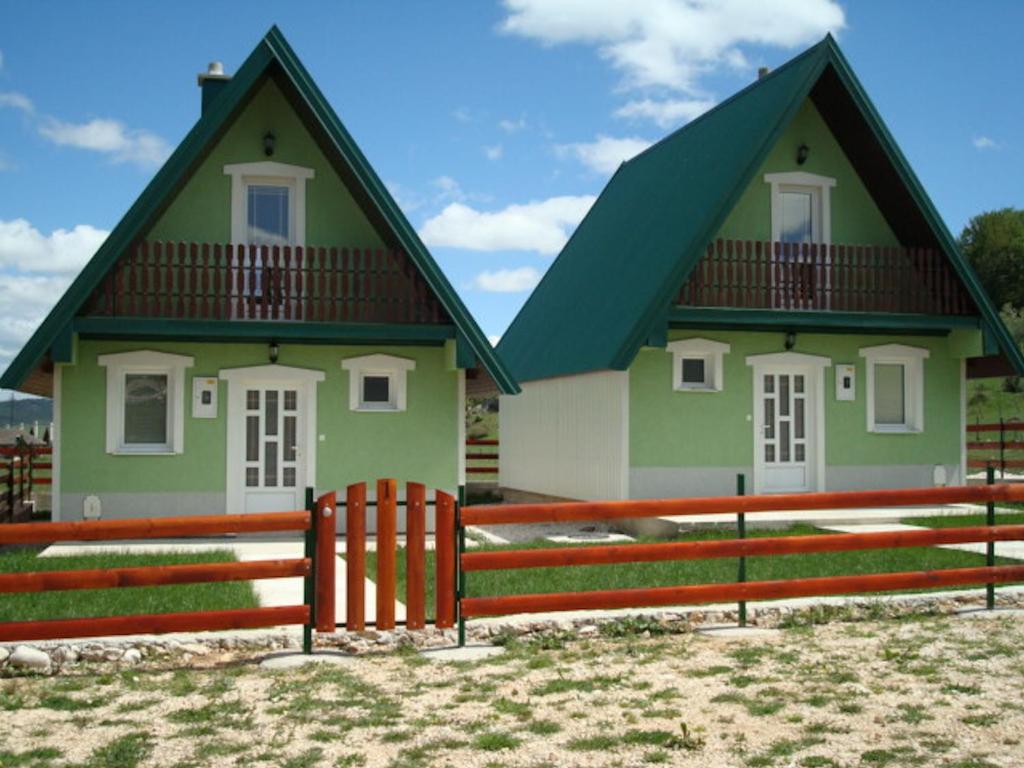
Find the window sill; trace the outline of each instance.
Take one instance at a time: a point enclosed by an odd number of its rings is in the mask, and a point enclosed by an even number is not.
[[[395,407],[384,407],[360,406],[351,410],[355,412],[370,413],[400,413],[406,410]]]
[[[874,434],[903,435],[914,435],[923,433],[923,429],[905,426],[893,427],[880,427],[876,426],[868,431]]]
[[[126,456],[171,456],[180,455],[181,452],[168,448],[139,449],[127,448],[118,448],[111,452],[111,455]]]
[[[699,386],[685,387],[677,386],[673,390],[677,392],[696,393],[717,393],[722,391],[711,386]]]

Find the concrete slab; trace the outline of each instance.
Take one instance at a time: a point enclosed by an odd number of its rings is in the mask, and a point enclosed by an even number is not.
[[[958,610],[953,614],[959,618],[968,619],[998,619],[1007,618],[1024,619],[1024,609],[1014,608],[1002,608],[998,607],[992,610],[978,607],[979,608],[969,608]]]
[[[733,625],[718,625],[714,626],[699,627],[696,631],[697,635],[729,641],[736,641],[777,638],[781,636],[781,630],[758,627],[741,627]]]
[[[462,647],[456,646],[424,649],[420,653],[426,658],[439,663],[470,662],[505,654],[505,647],[483,644],[468,644]]]
[[[358,658],[354,655],[333,651],[317,651],[311,654],[305,654],[297,652],[289,651],[267,655],[260,663],[260,668],[268,670],[279,671],[300,668],[312,665],[347,665],[352,663]]]
[[[746,518],[747,527],[781,527],[794,523],[805,523],[819,526],[882,523],[898,523],[902,520],[918,517],[925,517],[973,514],[977,512],[976,506],[967,504],[912,507],[870,508],[831,510],[801,510],[749,513]],[[736,513],[664,516],[656,520],[677,525],[683,528],[736,525]]]

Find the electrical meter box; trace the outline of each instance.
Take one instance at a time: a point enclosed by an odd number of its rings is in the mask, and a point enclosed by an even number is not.
[[[851,364],[840,364],[835,367],[836,385],[836,400],[843,401],[853,401],[855,398],[855,366]]]
[[[193,385],[192,404],[192,418],[204,418],[208,419],[217,417],[218,378],[208,378],[194,377],[192,381]]]

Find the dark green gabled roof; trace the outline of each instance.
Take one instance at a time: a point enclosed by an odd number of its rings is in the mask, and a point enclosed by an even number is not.
[[[830,35],[821,42],[620,166],[499,343],[498,350],[519,382],[606,369],[625,370],[643,345],[663,328],[672,300],[786,126],[820,81],[830,83],[831,92],[858,113],[868,142],[881,152],[865,161],[887,163],[888,178],[902,189],[902,206],[920,238],[925,230],[941,246],[972,297],[985,324],[1006,357],[1018,371],[1024,372],[1024,360],[980,284]]]
[[[18,389],[41,362],[95,288],[134,240],[143,234],[251,94],[274,66],[285,83],[293,86],[290,95],[307,108],[331,150],[350,172],[371,206],[392,232],[398,246],[404,249],[452,318],[461,339],[468,345],[477,361],[503,393],[518,392],[517,384],[359,148],[276,26],[272,27],[235,74],[211,100],[196,123],[94,255],[3,374],[0,388]]]

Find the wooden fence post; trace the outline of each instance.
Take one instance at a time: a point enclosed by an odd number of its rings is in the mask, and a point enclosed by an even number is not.
[[[397,492],[397,482],[393,479],[377,480],[377,530],[376,629],[381,630],[392,630],[395,626],[396,574]]]
[[[317,565],[315,578],[316,631],[321,632],[334,632],[336,628],[335,601],[336,565],[336,539],[337,499],[335,491],[321,496],[317,501],[314,523],[316,535]]]
[[[406,525],[406,595],[407,629],[421,629],[425,627],[425,540],[426,518],[426,489],[423,484],[410,482],[407,486],[406,499],[407,520]]]
[[[315,544],[315,530],[316,504],[314,500],[314,491],[313,487],[306,487],[306,509],[309,516],[309,527],[304,533],[304,557],[312,562],[310,572],[304,579],[303,601],[308,611],[308,617],[303,627],[303,636],[302,643],[303,653],[307,655],[312,653],[313,640],[312,635],[316,615],[315,601],[315,583],[317,567],[317,552]]]
[[[456,578],[455,555],[455,500],[453,496],[442,491],[437,491],[435,505],[436,514],[435,533],[435,555],[436,559],[435,576],[435,624],[437,628],[453,628],[455,619],[455,600]]]
[[[366,483],[356,483],[348,486],[346,493],[346,627],[348,631],[363,631],[365,627],[365,584],[366,578],[365,555],[366,510]]]

